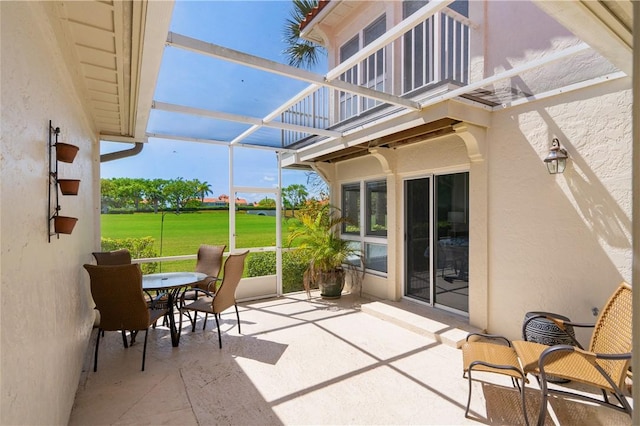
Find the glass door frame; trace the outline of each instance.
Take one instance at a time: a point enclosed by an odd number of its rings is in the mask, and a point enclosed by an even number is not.
[[[436,247],[435,218],[436,214],[435,210],[437,201],[436,193],[436,179],[440,176],[471,172],[468,168],[460,169],[456,168],[436,173],[423,174],[406,176],[402,178],[402,204],[403,208],[402,213],[402,247],[403,263],[402,297],[417,303],[447,311],[469,318],[469,312],[464,311],[445,305],[438,303],[435,294],[435,280],[437,271],[434,269],[436,256],[430,256],[429,263],[429,301],[413,297],[407,294],[408,267],[408,256],[409,256],[407,244],[407,198],[406,187],[408,181],[423,179],[429,179],[429,194],[430,198],[429,209],[429,247],[430,253],[435,253]],[[467,205],[469,208],[469,192],[467,192]]]

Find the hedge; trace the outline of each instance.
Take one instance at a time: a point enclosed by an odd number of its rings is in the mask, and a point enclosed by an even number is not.
[[[299,251],[288,251],[283,253],[283,292],[286,293],[304,290],[303,281],[303,275],[308,266],[309,262]],[[248,277],[268,275],[272,275],[276,273],[276,252],[264,252],[262,253],[253,253],[248,257],[246,273]]]

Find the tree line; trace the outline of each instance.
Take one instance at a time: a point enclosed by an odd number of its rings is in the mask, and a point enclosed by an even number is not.
[[[113,210],[151,210],[155,212],[166,210],[179,212],[186,208],[196,208],[201,207],[207,195],[212,194],[212,188],[210,183],[201,181],[197,179],[187,180],[180,177],[175,179],[112,178],[101,178],[101,208],[104,213]],[[283,203],[286,209],[294,210],[306,203],[309,195],[305,185],[293,184],[282,189]],[[274,199],[266,197],[258,202],[258,206],[268,208],[276,207],[276,203]]]

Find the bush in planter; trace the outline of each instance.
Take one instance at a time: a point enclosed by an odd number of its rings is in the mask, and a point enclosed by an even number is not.
[[[359,248],[354,248],[351,242],[340,238],[338,232],[342,224],[347,222],[347,219],[340,216],[336,208],[328,205],[316,212],[302,212],[298,215],[297,220],[291,219],[290,224],[288,241],[289,245],[296,242],[300,253],[309,260],[303,279],[304,287],[308,294],[313,285],[318,285],[322,296],[328,298],[339,298],[344,287],[345,275],[349,275],[354,288],[359,286],[364,270],[364,264],[362,252]],[[352,263],[355,257],[359,260],[358,265]],[[357,271],[362,267],[362,275]]]

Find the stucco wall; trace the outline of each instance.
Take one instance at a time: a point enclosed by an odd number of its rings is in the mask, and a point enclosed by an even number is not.
[[[404,213],[403,186],[405,178],[469,170],[472,198],[484,202],[470,205],[470,226],[472,230],[470,245],[470,323],[511,338],[520,338],[522,320],[527,311],[545,311],[565,314],[575,321],[593,322],[592,307],[600,308],[618,284],[631,278],[631,93],[628,79],[612,82],[493,113],[491,126],[478,136],[487,172],[473,166],[463,141],[457,134],[388,151],[387,158],[392,172],[388,175],[389,269],[386,292],[378,278],[364,282],[364,292],[379,297],[394,299],[402,296],[404,279],[403,217]],[[371,156],[337,164],[334,191],[340,194],[340,183],[379,178],[382,172],[379,162]],[[555,136],[567,150],[570,158],[565,174],[549,175],[543,161]],[[473,235],[487,234],[486,254],[478,252],[486,250]],[[487,225],[483,225],[485,213],[473,209],[486,204]],[[577,333],[586,342],[589,333]],[[481,225],[486,230],[476,233]]]
[[[1,349],[0,379],[2,392],[0,418],[1,424],[66,424],[73,402],[93,321],[93,313],[87,277],[81,265],[89,261],[98,230],[96,194],[99,167],[96,148],[97,142],[83,114],[56,41],[56,19],[52,18],[57,4],[53,2],[1,2],[1,68],[2,132],[0,232],[1,240]],[[80,150],[73,164],[60,164],[59,176],[82,179],[78,196],[60,196],[61,214],[79,218],[72,235],[63,235],[48,242],[47,228],[48,142],[49,120],[61,128],[64,141],[79,146]]]
[[[624,80],[556,97],[529,105],[494,113],[493,124],[488,133],[490,148],[489,177],[489,284],[489,329],[516,338],[520,333],[520,320],[527,311],[540,310],[567,314],[572,320],[593,322],[591,307],[601,307],[620,281],[631,279],[631,99],[629,80]],[[569,153],[570,160],[564,175],[549,175],[542,161],[553,137],[557,137]]]

